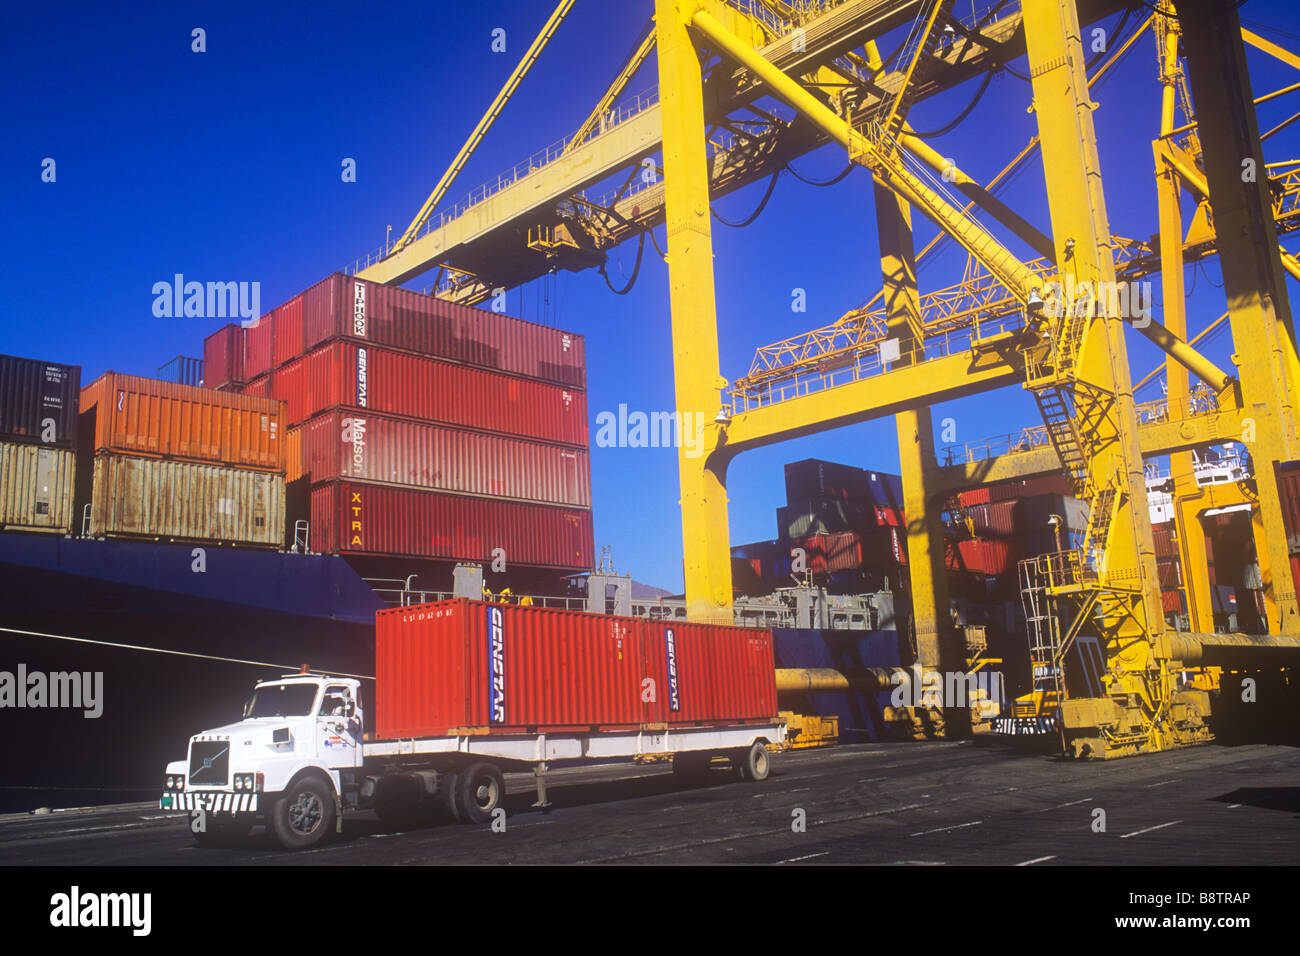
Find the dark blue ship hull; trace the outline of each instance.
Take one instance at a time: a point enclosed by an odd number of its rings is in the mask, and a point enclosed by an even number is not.
[[[207,547],[200,572],[193,547],[0,533],[0,672],[49,674],[61,672],[102,673],[102,715],[85,717],[85,709],[1,706],[0,717],[5,743],[0,769],[0,812],[146,799],[156,794],[166,762],[184,757],[188,737],[199,730],[234,720],[254,681],[309,665],[314,670],[369,676],[373,674],[374,612],[384,605],[345,561],[334,557]]]

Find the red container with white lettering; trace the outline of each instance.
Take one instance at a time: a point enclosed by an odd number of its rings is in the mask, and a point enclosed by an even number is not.
[[[348,406],[451,425],[585,447],[588,443],[586,395],[583,391],[389,349],[359,345],[352,341],[334,340],[266,375],[250,382],[244,394],[266,394],[286,401],[289,425],[297,425],[333,406]]]
[[[772,635],[761,629],[665,622],[459,599],[380,611],[376,620],[376,732],[380,738],[443,736],[469,730],[492,733],[593,732],[674,726],[720,726],[771,721],[777,716]]]
[[[591,510],[433,492],[426,490],[338,480],[313,486],[310,497],[311,549],[320,553],[383,555],[490,564],[500,555],[509,567],[523,566],[570,571],[592,571],[594,548]]]

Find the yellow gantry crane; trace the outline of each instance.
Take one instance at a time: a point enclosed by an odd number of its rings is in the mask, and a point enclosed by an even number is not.
[[[1110,758],[1209,739],[1209,693],[1179,676],[1192,667],[1239,668],[1300,662],[1300,622],[1273,466],[1300,458],[1294,406],[1300,379],[1285,273],[1300,276],[1300,264],[1279,249],[1277,235],[1300,227],[1300,163],[1265,164],[1259,132],[1254,107],[1250,91],[1242,40],[1298,68],[1296,57],[1239,27],[1234,0],[1026,0],[963,19],[952,0],[655,0],[653,21],[576,135],[531,158],[434,220],[446,190],[572,3],[562,2],[399,243],[357,264],[358,275],[397,284],[437,268],[435,294],[470,303],[559,269],[602,268],[606,251],[666,223],[676,405],[708,419],[705,457],[679,457],[687,611],[692,620],[732,622],[726,474],[733,457],[752,448],[886,415],[895,416],[908,522],[909,569],[918,659],[923,667],[958,672],[967,664],[965,642],[949,616],[942,511],[960,512],[955,493],[988,481],[1063,471],[1089,510],[1083,546],[1028,560],[1019,568],[1033,663],[1059,705],[1064,744],[1075,754]],[[881,294],[837,323],[759,351],[747,377],[730,385],[719,370],[711,217],[713,199],[786,169],[790,160],[831,143],[872,176],[881,258]],[[1163,96],[1160,134],[1153,143],[1161,220],[1158,239],[1143,243],[1111,234],[1093,121],[1093,83],[1145,32],[1157,40]],[[1258,471],[1250,499],[1267,599],[1268,635],[1209,634],[1203,541],[1190,532],[1199,511],[1190,455],[1224,440],[1246,441]],[[1037,135],[984,187],[927,144],[907,122],[914,104],[974,77],[985,77],[1025,55]],[[1009,385],[1030,391],[1043,419],[1026,447],[938,464],[929,406]],[[1173,633],[1164,623],[1144,478],[1144,457],[1171,454],[1176,509],[1188,585],[1193,633]],[[1235,350],[1233,370],[1222,370],[1188,343],[1182,265],[1213,253],[1220,259]],[[921,296],[917,274],[912,232],[912,215],[923,215],[968,253],[961,283]],[[1125,341],[1129,323],[1167,353],[1168,400],[1154,417],[1136,403]],[[1040,156],[1052,221],[1042,233],[993,194],[1036,153]],[[1120,12],[1143,16],[1142,27],[1088,77],[1082,28]],[[1164,322],[1122,314],[1118,285],[1160,273]],[[626,89],[654,50],[659,88],[629,98]],[[876,42],[901,26],[909,31],[902,47],[884,63]],[[985,221],[1024,241],[1039,257],[1023,262]],[[1186,190],[1198,210],[1185,230],[1179,202]],[[1208,402],[1189,402],[1191,375]],[[1242,176],[1244,159],[1259,175]]]

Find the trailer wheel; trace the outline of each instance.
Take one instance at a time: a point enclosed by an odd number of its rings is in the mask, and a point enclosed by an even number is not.
[[[500,803],[505,791],[503,776],[496,766],[488,763],[476,763],[457,774],[453,789],[456,814],[458,821],[479,824],[491,820],[493,813]]]
[[[741,778],[750,782],[757,782],[767,779],[770,773],[771,765],[771,760],[764,743],[758,740],[746,751],[742,751],[739,762]]]
[[[276,841],[285,849],[304,849],[322,842],[334,828],[336,809],[335,798],[331,787],[317,777],[309,776],[300,779],[284,791],[275,801],[268,815],[268,828]]]

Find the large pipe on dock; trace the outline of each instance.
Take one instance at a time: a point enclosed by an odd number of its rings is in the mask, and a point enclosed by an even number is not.
[[[1206,663],[1212,665],[1229,664],[1263,665],[1300,662],[1300,635],[1251,635],[1235,633],[1214,634],[1171,633],[1166,635],[1170,658],[1189,665]]]
[[[776,673],[776,688],[778,695],[789,694],[861,692],[873,692],[889,690],[901,683],[912,679],[910,672],[903,668],[867,668],[847,674],[828,668],[777,668]]]

